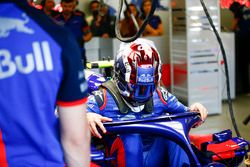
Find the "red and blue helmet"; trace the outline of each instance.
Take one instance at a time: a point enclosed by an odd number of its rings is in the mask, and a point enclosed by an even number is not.
[[[122,43],[119,50],[116,58],[115,59],[114,78],[116,82],[118,88],[121,94],[127,99],[131,100],[135,102],[145,102],[151,98],[155,89],[159,83],[161,76],[161,63],[160,56],[153,43],[154,42],[144,39],[138,39],[130,43]]]

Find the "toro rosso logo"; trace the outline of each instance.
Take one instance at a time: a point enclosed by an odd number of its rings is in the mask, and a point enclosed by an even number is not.
[[[29,34],[33,34],[34,32],[35,31],[24,24],[27,24],[29,21],[29,19],[26,14],[23,13],[22,15],[23,19],[14,18],[4,17],[0,17],[0,23],[3,23],[1,24],[0,25],[0,38],[4,38],[9,36],[11,30],[16,30],[18,32]]]

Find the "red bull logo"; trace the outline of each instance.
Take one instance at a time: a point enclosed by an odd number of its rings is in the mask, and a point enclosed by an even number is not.
[[[16,30],[18,32],[29,34],[33,34],[34,32],[34,30],[25,25],[29,22],[29,16],[28,18],[26,14],[22,14],[23,20],[22,19],[6,17],[0,17],[0,23],[4,23],[5,24],[0,24],[0,38],[4,38],[8,37],[10,33],[12,30]]]
[[[24,56],[18,55],[12,55],[9,49],[0,49],[0,79],[4,79],[13,76],[17,71],[22,74],[29,74],[35,70],[39,72],[46,71],[52,71],[53,69],[53,65],[49,43],[46,41],[42,41],[41,43],[39,42],[33,42],[32,45],[32,51],[34,52],[28,53]],[[26,63],[23,62],[26,61]]]

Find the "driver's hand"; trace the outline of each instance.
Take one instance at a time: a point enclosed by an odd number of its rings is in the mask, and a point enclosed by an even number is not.
[[[200,113],[201,119],[203,123],[207,117],[207,112],[208,114],[207,110],[202,104],[198,103],[196,103],[192,104],[189,108],[189,110],[192,112],[196,112]]]
[[[100,128],[103,133],[106,133],[106,130],[104,126],[103,127],[103,122],[113,121],[111,120],[113,119],[106,117],[104,117],[98,114],[94,113],[87,113],[87,117],[90,130],[93,135],[99,138],[103,138],[102,137],[98,131],[97,129],[97,125]]]

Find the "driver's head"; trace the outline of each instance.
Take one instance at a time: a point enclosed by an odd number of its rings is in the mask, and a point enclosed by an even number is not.
[[[118,87],[119,91],[124,98],[132,102],[137,102],[142,103],[148,101],[152,96],[155,89],[159,83],[161,76],[161,63],[160,56],[153,43],[154,42],[144,39],[138,39],[130,43],[122,43],[119,50],[116,58],[115,59],[114,78]]]

